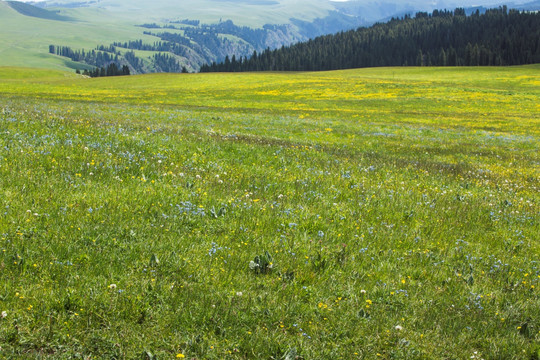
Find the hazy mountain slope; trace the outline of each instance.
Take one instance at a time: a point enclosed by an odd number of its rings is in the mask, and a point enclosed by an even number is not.
[[[311,21],[317,18],[323,18],[327,16],[329,11],[333,10],[360,18],[367,22],[374,22],[395,15],[400,15],[406,12],[423,11],[430,11],[434,9],[452,9],[456,7],[464,7],[481,6],[494,7],[504,3],[512,7],[529,2],[525,0],[510,1],[492,0],[461,1],[457,0],[411,0],[407,1],[389,0],[382,1],[368,0],[353,0],[344,2],[325,0],[203,0],[196,1],[182,0],[156,0],[152,1],[140,0],[127,1],[123,0],[92,0],[88,1],[66,0],[48,0],[37,3],[44,6],[74,6],[106,9],[122,17],[126,17],[133,20],[148,20],[159,21],[176,17],[197,19],[207,23],[217,22],[221,19],[229,19],[240,25],[259,26],[266,24],[282,24],[289,23],[292,18],[304,21]]]
[[[538,1],[534,1],[530,2],[517,6],[517,8],[521,10],[532,11],[538,11],[540,8],[540,0]]]
[[[369,0],[352,0],[344,2],[335,2],[334,5],[337,10],[342,13],[357,17],[368,23],[372,23],[394,17],[402,16],[406,14],[413,14],[418,11],[426,11],[430,12],[436,9],[445,9],[452,10],[458,7],[467,8],[481,6],[488,8],[498,7],[503,4],[507,4],[511,8],[522,8],[521,4],[527,3],[526,0],[511,1],[497,0],[481,0],[469,1],[441,0],[437,1],[427,0],[402,1],[392,0],[379,1]]]
[[[202,0],[193,1],[189,0],[134,0],[130,1],[122,0],[100,0],[88,3],[80,9],[95,8],[103,9],[116,18],[130,21],[135,23],[172,20],[189,18],[200,20],[205,23],[214,23],[220,20],[233,20],[236,24],[254,27],[261,27],[266,24],[282,24],[289,23],[291,17],[306,21],[310,21],[316,18],[327,16],[328,12],[334,8],[333,3],[327,0],[264,0],[236,1]],[[43,2],[48,7],[52,6],[56,7],[70,5],[75,1],[57,0]]]

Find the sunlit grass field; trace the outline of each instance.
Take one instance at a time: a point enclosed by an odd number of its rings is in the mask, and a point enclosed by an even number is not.
[[[540,358],[540,66],[501,68],[386,68],[317,73],[202,74],[167,74],[91,79],[51,70],[0,68],[0,358],[19,359],[534,359]]]

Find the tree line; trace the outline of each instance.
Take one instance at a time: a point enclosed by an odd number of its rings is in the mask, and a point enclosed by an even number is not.
[[[92,77],[120,76],[125,76],[130,75],[130,70],[128,66],[124,65],[120,68],[116,63],[112,63],[105,67],[97,68],[90,70],[85,69],[82,73],[84,75]],[[76,70],[76,73],[81,74],[81,73],[80,70]]]
[[[86,64],[98,67],[106,67],[113,62],[118,63],[120,62],[119,55],[114,47],[107,47],[101,46],[96,49],[87,51],[83,50],[74,50],[67,46],[61,46],[49,45],[49,53],[67,57],[76,62],[83,62]]]
[[[138,73],[145,73],[151,70],[155,72],[187,72],[187,68],[179,63],[177,59],[169,53],[172,48],[171,44],[158,42],[153,45],[143,44],[141,40],[127,43],[120,43],[116,42],[109,46],[105,46],[101,45],[90,51],[80,50],[74,50],[67,46],[61,46],[49,45],[49,52],[61,56],[67,57],[76,62],[96,67],[95,69],[82,74],[93,77],[104,76],[128,75],[133,72]],[[155,54],[149,58],[149,64],[135,54],[133,50],[121,52],[119,48],[142,50],[161,51],[166,52]]]
[[[386,23],[379,23],[370,27],[318,37],[309,41],[274,50],[267,49],[259,53],[255,51],[250,58],[244,57],[226,57],[223,62],[203,65],[199,71],[204,72],[261,71],[314,71],[381,66],[477,66],[530,64],[540,62],[540,13],[509,10],[506,6],[488,10],[482,15],[478,10],[467,17],[464,9],[459,8],[454,11],[436,10],[431,13],[419,12],[413,17],[408,15],[401,18],[394,18]]]

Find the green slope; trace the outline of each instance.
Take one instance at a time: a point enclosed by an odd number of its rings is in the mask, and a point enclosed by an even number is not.
[[[82,13],[86,13],[88,9],[105,9],[117,19],[123,19],[133,22],[163,21],[165,19],[196,19],[206,23],[214,23],[220,20],[230,19],[241,25],[256,27],[260,27],[266,24],[279,24],[290,23],[291,18],[311,21],[318,17],[325,17],[334,7],[331,2],[324,0],[297,0],[253,1],[235,2],[215,0],[201,0],[197,1],[181,0],[157,0],[153,1],[139,0],[128,1],[120,0],[102,0],[98,2],[88,4],[90,7],[78,8]],[[70,4],[74,1],[52,1],[57,6]]]
[[[74,67],[72,63],[63,58],[48,53],[48,45],[53,44],[60,44],[77,48],[91,49],[100,44],[108,43],[113,39],[124,41],[147,38],[143,35],[143,29],[121,22],[113,22],[111,18],[106,16],[106,11],[99,9],[85,9],[87,20],[58,21],[44,19],[23,15],[12,8],[5,2],[0,2],[0,65],[5,66],[45,67],[65,70]],[[61,11],[61,14],[76,19],[81,19],[81,9]]]
[[[144,23],[174,21],[188,18],[200,20],[204,23],[216,23],[221,20],[232,19],[236,24],[258,27],[268,23],[289,23],[291,16],[309,21],[317,17],[325,17],[331,7],[326,0],[319,0],[315,2],[299,1],[262,2],[250,1],[232,6],[230,2],[207,0],[197,2],[161,0],[157,2],[136,1],[127,3],[119,0],[105,0],[88,7],[68,8],[68,2],[55,2],[56,5],[65,7],[50,8],[51,11],[42,10],[23,3],[16,3],[17,12],[8,2],[0,1],[0,66],[21,66],[63,69],[82,67],[67,60],[48,53],[48,45],[70,46],[74,49],[92,49],[99,45],[107,45],[115,41],[125,41],[142,39],[152,44],[157,38],[142,35],[146,29],[135,26]],[[61,19],[70,21],[54,21]]]

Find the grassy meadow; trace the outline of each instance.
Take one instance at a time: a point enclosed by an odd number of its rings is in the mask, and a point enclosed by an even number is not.
[[[169,74],[90,79],[54,70],[0,68],[0,358],[23,359],[540,359],[540,65],[502,68],[384,68],[315,73]]]

